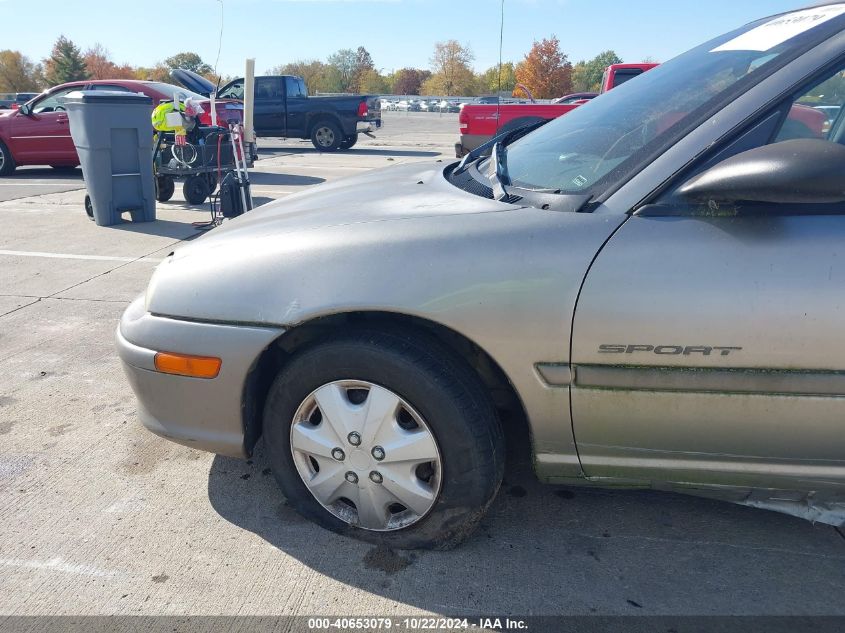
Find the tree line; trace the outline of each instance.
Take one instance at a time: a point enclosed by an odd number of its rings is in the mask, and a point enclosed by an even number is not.
[[[568,93],[598,90],[605,66],[623,61],[613,50],[607,50],[590,59],[571,63],[558,38],[554,35],[536,42],[519,62],[509,61],[477,73],[473,68],[474,55],[470,47],[455,40],[437,42],[427,68],[402,68],[388,73],[377,68],[371,55],[363,46],[338,50],[323,61],[314,59],[299,60],[269,68],[266,74],[283,74],[303,76],[310,93],[343,93],[348,92],[378,94],[472,96],[490,94],[511,94],[524,97],[523,85],[536,98],[555,98]],[[63,83],[88,79],[139,79],[169,82],[172,69],[183,68],[199,73],[214,83],[231,79],[215,75],[211,67],[194,52],[181,52],[165,59],[150,68],[114,63],[108,50],[98,43],[84,51],[63,34],[56,41],[49,57],[35,63],[19,51],[0,50],[0,92],[22,92],[35,91]]]

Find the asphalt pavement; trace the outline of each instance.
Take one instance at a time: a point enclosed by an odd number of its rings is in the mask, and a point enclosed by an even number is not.
[[[0,599],[0,623],[8,615],[180,615],[191,614],[286,615],[537,614],[624,615],[845,614],[845,536],[834,528],[767,511],[666,493],[541,486],[533,477],[523,443],[512,441],[504,485],[479,531],[457,550],[446,552],[390,552],[329,533],[297,516],[274,485],[262,444],[249,462],[220,457],[172,444],[145,431],[137,421],[135,399],[121,371],[112,340],[116,324],[128,302],[142,292],[156,264],[183,241],[199,235],[192,222],[208,219],[208,209],[184,204],[179,187],[173,201],[158,205],[158,222],[97,228],[84,214],[81,175],[59,174],[48,168],[28,168],[0,182]],[[252,178],[254,196],[262,204],[328,181],[400,162],[452,159],[457,115],[385,113],[385,131],[348,152],[321,155],[305,142],[264,139]]]

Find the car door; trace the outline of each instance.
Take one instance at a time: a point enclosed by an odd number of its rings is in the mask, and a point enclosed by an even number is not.
[[[277,76],[255,77],[255,94],[254,113],[255,129],[265,136],[286,136],[286,127],[284,109],[284,95],[282,87],[282,78]]]
[[[587,476],[682,482],[692,484],[812,488],[845,482],[845,339],[841,335],[845,314],[845,205],[759,204],[746,212],[681,204],[672,189],[628,219],[608,242],[587,274],[577,306],[573,329],[574,382],[571,390],[573,427],[582,466]],[[772,110],[678,177],[677,184],[728,156],[755,146],[797,138],[824,138],[833,142],[845,143],[845,124],[837,120],[832,126],[814,105],[827,102],[845,86],[841,69]]]
[[[308,102],[307,90],[302,79],[295,77],[285,77],[285,101],[287,125],[287,136],[293,138],[302,138],[306,137]]]
[[[31,164],[59,164],[77,161],[77,155],[70,133],[68,117],[61,99],[69,93],[82,87],[80,84],[51,92],[34,101],[26,114],[19,111],[15,114],[10,136],[12,146],[11,150],[16,159],[20,162]]]

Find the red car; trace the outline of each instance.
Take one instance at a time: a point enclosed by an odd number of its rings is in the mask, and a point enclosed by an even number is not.
[[[61,99],[71,92],[79,90],[111,90],[142,93],[152,98],[155,104],[173,99],[176,92],[183,98],[190,97],[201,102],[206,112],[199,118],[203,124],[211,124],[209,99],[178,86],[159,82],[135,80],[90,80],[63,84],[46,91],[17,109],[0,113],[0,177],[12,174],[18,165],[49,165],[55,168],[72,168],[80,163],[70,134],[68,118]],[[216,102],[217,118],[220,123],[243,120],[243,104],[233,100],[221,100]]]

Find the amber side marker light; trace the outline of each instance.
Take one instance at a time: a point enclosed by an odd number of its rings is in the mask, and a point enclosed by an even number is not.
[[[216,358],[160,352],[155,355],[155,367],[159,372],[190,377],[210,379],[218,376],[222,363],[221,359]]]

